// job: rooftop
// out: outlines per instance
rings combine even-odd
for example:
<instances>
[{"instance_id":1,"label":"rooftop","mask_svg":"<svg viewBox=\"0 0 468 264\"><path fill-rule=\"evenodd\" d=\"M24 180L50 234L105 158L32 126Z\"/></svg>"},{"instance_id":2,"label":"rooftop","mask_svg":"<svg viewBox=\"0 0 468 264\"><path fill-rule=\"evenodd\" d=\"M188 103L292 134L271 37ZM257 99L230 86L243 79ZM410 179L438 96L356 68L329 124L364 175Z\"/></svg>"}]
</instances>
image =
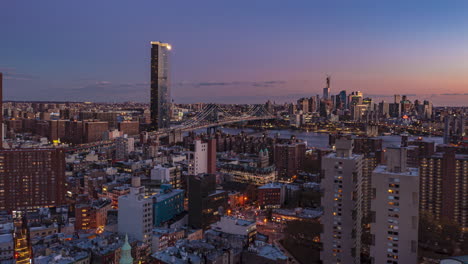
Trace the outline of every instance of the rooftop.
<instances>
[{"instance_id":1,"label":"rooftop","mask_svg":"<svg viewBox=\"0 0 468 264\"><path fill-rule=\"evenodd\" d=\"M269 183L267 184L266 184L262 186L261 186L257 189L263 189L282 188L283 184L281 183Z\"/></svg>"},{"instance_id":2,"label":"rooftop","mask_svg":"<svg viewBox=\"0 0 468 264\"><path fill-rule=\"evenodd\" d=\"M398 172L400 173L395 172L391 172L387 171L387 166L383 165L382 165L375 167L374 173L381 173L397 175L408 176L419 176L419 169L417 168L407 168L407 171L403 172Z\"/></svg>"},{"instance_id":3,"label":"rooftop","mask_svg":"<svg viewBox=\"0 0 468 264\"><path fill-rule=\"evenodd\" d=\"M12 234L4 234L0 235L0 243L5 243L12 242L13 244L13 238Z\"/></svg>"}]
</instances>

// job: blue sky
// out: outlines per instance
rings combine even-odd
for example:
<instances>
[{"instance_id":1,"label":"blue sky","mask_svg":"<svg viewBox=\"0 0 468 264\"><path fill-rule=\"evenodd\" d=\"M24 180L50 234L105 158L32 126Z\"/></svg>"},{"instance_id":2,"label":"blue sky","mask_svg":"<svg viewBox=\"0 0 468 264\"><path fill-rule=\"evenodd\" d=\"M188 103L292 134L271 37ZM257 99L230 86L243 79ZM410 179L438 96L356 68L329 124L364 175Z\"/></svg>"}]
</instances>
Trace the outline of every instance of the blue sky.
<instances>
[{"instance_id":1,"label":"blue sky","mask_svg":"<svg viewBox=\"0 0 468 264\"><path fill-rule=\"evenodd\" d=\"M173 47L171 58L172 93L176 102L218 102L241 103L263 102L270 98L279 101L290 101L300 96L308 96L321 92L326 74L332 74L332 92L360 90L367 94L383 98L394 93L416 94L439 105L461 105L468 99L468 48L468 1L225 1L87 0L73 1L47 0L12 1L2 1L0 12L0 70L6 75L4 96L5 100L38 100L149 101L149 65L150 41L158 40L171 43Z\"/></svg>"}]
</instances>

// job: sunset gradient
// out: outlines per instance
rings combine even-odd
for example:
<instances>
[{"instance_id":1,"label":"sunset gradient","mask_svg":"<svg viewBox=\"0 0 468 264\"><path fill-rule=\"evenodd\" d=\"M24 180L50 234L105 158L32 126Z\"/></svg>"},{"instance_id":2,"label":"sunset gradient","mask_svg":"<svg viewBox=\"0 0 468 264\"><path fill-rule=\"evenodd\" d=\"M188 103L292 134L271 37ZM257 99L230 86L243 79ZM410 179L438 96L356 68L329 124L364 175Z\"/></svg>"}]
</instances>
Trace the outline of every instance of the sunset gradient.
<instances>
[{"instance_id":1,"label":"sunset gradient","mask_svg":"<svg viewBox=\"0 0 468 264\"><path fill-rule=\"evenodd\" d=\"M92 0L70 1L3 1L0 10L0 70L5 76L4 100L34 100L149 101L150 41L163 41L171 44L172 91L175 102L184 103L206 101L233 103L260 103L270 99L279 102L291 101L295 98L321 93L327 73L332 76L332 92L361 90L365 95L389 101L391 95L396 93L430 99L436 105L463 105L468 101L468 1L462 1L182 1L167 1L145 0L140 1Z\"/></svg>"}]
</instances>

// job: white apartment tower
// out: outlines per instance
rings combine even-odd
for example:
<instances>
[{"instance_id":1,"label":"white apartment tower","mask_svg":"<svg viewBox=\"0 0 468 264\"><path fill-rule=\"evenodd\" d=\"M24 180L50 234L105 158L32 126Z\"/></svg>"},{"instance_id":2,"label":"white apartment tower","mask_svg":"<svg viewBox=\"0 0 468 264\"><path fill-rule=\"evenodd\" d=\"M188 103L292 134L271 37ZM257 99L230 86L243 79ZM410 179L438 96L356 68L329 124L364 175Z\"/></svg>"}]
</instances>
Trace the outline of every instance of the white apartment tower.
<instances>
[{"instance_id":1,"label":"white apartment tower","mask_svg":"<svg viewBox=\"0 0 468 264\"><path fill-rule=\"evenodd\" d=\"M341 138L336 140L336 152L330 154L323 158L322 163L323 174L322 185L323 191L322 204L324 211L321 220L323 227L323 232L321 235L321 240L323 244L323 249L321 253L321 259L323 263L332 264L330 263L341 264L360 263L361 240L362 196L361 186L362 178L363 155L352 154L354 140L346 138Z\"/></svg>"},{"instance_id":2,"label":"white apartment tower","mask_svg":"<svg viewBox=\"0 0 468 264\"><path fill-rule=\"evenodd\" d=\"M204 173L209 173L211 174L216 172L216 139L208 139L207 141L203 141L198 139L194 141L194 151L189 154L189 166L188 171L190 175L196 175Z\"/></svg>"},{"instance_id":3,"label":"white apartment tower","mask_svg":"<svg viewBox=\"0 0 468 264\"><path fill-rule=\"evenodd\" d=\"M192 175L197 175L201 173L206 173L207 171L208 149L208 143L205 143L200 140L195 140L194 143L194 149L193 153L190 153L189 164L189 174Z\"/></svg>"},{"instance_id":4,"label":"white apartment tower","mask_svg":"<svg viewBox=\"0 0 468 264\"><path fill-rule=\"evenodd\" d=\"M153 221L153 201L151 198L145 197L144 187L141 186L139 177L132 177L132 186L130 189L130 193L124 196L119 197L118 204L119 202L118 223L118 232L122 234L127 234L132 237L149 245L151 244Z\"/></svg>"},{"instance_id":5,"label":"white apartment tower","mask_svg":"<svg viewBox=\"0 0 468 264\"><path fill-rule=\"evenodd\" d=\"M386 153L386 166L382 165L377 167L373 173L372 185L374 197L371 203L371 209L374 216L373 222L371 225L371 232L373 239L370 251L373 263L404 264L408 264L417 263L418 235L419 207L419 172L417 168L407 168L407 149L399 147L389 147Z\"/></svg>"}]
</instances>

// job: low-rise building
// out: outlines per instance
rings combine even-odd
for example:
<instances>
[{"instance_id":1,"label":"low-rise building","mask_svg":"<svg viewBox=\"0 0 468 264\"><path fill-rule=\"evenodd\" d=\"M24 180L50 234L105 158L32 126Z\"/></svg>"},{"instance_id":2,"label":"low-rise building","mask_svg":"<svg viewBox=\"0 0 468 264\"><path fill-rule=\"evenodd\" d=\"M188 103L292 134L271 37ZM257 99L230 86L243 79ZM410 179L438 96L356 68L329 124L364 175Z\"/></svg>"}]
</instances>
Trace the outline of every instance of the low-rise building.
<instances>
[{"instance_id":1,"label":"low-rise building","mask_svg":"<svg viewBox=\"0 0 468 264\"><path fill-rule=\"evenodd\" d=\"M164 223L172 219L176 216L180 214L184 211L184 190L178 189L172 189L172 186L169 184L162 184L161 187L161 192L158 194L152 196L153 200L153 222L154 226L160 226Z\"/></svg>"},{"instance_id":2,"label":"low-rise building","mask_svg":"<svg viewBox=\"0 0 468 264\"><path fill-rule=\"evenodd\" d=\"M284 204L286 191L285 186L281 183L270 183L262 186L258 188L258 202L260 207L265 208L279 208Z\"/></svg>"}]
</instances>

